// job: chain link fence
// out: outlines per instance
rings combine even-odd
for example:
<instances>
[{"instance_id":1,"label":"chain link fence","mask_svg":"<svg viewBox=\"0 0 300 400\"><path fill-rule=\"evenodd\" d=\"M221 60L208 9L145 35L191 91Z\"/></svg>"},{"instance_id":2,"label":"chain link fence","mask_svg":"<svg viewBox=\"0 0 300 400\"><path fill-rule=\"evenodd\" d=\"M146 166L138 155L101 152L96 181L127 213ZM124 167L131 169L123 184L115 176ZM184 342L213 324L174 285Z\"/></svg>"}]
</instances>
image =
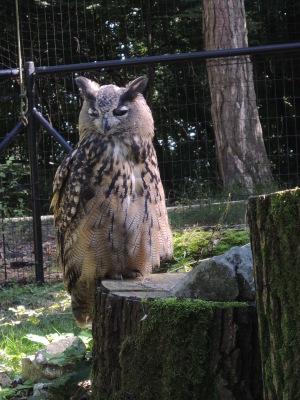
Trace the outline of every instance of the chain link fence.
<instances>
[{"instance_id":1,"label":"chain link fence","mask_svg":"<svg viewBox=\"0 0 300 400\"><path fill-rule=\"evenodd\" d=\"M215 225L226 208L222 223L234 226L245 223L245 203L250 193L242 188L227 189L222 182L216 153L215 133L211 113L211 100L207 74L206 57L203 53L201 10L198 2L173 1L155 2L127 2L119 3L84 1L23 1L19 5L21 56L24 66L27 60L33 63L32 86L27 78L26 85L26 99L20 87L15 3L5 0L0 7L0 13L3 24L0 37L0 147L1 216L0 227L0 283L9 280L52 280L62 276L56 266L53 222L49 210L52 193L52 182L56 169L67 152L78 140L77 126L80 107L80 96L74 80L76 76L83 75L102 84L114 83L122 87L137 76L146 75L149 79L149 85L145 95L154 115L156 139L155 143L162 180L165 188L172 227L177 228L195 225ZM280 2L246 2L249 44L255 47L255 51L250 47L257 104L266 149L274 180L273 187L256 188L252 194L261 193L274 189L284 189L299 186L299 108L300 96L299 47L296 43L300 36L299 19L300 8L295 1L288 4ZM210 58L219 63L220 54ZM229 191L233 202L228 206ZM270 51L267 45L278 44Z\"/></svg>"}]
</instances>

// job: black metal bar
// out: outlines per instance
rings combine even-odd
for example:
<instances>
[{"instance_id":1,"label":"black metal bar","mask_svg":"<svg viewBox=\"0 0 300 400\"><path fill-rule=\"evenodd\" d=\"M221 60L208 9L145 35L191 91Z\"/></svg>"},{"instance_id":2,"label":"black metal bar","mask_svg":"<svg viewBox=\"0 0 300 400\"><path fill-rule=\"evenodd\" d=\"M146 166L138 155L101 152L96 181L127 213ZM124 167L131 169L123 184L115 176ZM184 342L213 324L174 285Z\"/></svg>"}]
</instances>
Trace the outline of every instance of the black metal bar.
<instances>
[{"instance_id":1,"label":"black metal bar","mask_svg":"<svg viewBox=\"0 0 300 400\"><path fill-rule=\"evenodd\" d=\"M48 132L50 132L53 136L64 148L66 150L69 152L73 149L72 148L65 140L60 134L60 133L55 130L43 116L35 107L34 109L33 107L32 112L35 116L45 128Z\"/></svg>"},{"instance_id":2,"label":"black metal bar","mask_svg":"<svg viewBox=\"0 0 300 400\"><path fill-rule=\"evenodd\" d=\"M6 250L5 246L6 240L5 236L4 221L4 211L2 208L1 212L1 216L2 230L2 235L3 251L2 257L3 259L4 273L5 283L7 280L7 273L6 256Z\"/></svg>"},{"instance_id":3,"label":"black metal bar","mask_svg":"<svg viewBox=\"0 0 300 400\"><path fill-rule=\"evenodd\" d=\"M54 66L37 67L35 72L39 75L43 75L55 72L77 72L102 68L127 66L163 63L178 62L204 59L239 56L244 55L263 54L275 52L279 51L300 50L300 42L295 43L281 44L274 45L256 46L242 48L207 51L177 54L158 56L143 57L128 59L102 61L89 63L74 64Z\"/></svg>"},{"instance_id":4,"label":"black metal bar","mask_svg":"<svg viewBox=\"0 0 300 400\"><path fill-rule=\"evenodd\" d=\"M11 69L6 69L0 70L0 78L7 78L20 75L20 71L19 68L15 68Z\"/></svg>"},{"instance_id":5,"label":"black metal bar","mask_svg":"<svg viewBox=\"0 0 300 400\"><path fill-rule=\"evenodd\" d=\"M289 51L300 50L300 42L293 43L277 44L272 45L256 46L232 49L207 51L176 54L166 55L160 56L140 57L139 58L110 60L96 62L77 64L72 64L57 66L41 66L36 68L36 73L39 75L44 75L53 72L77 72L85 70L90 70L102 68L125 66L131 66L145 64L167 63L174 62L190 61L192 60L213 58L228 57L246 55L251 55L269 53L280 51ZM18 68L11 69L0 70L0 78L7 78L21 74Z\"/></svg>"},{"instance_id":6,"label":"black metal bar","mask_svg":"<svg viewBox=\"0 0 300 400\"><path fill-rule=\"evenodd\" d=\"M2 141L1 143L0 141L0 153L7 147L16 136L18 133L24 126L22 121L19 121L12 130L8 133L7 134ZM27 119L29 115L29 114L27 112L26 117Z\"/></svg>"},{"instance_id":7,"label":"black metal bar","mask_svg":"<svg viewBox=\"0 0 300 400\"><path fill-rule=\"evenodd\" d=\"M44 282L43 260L42 237L41 215L40 204L39 186L38 165L36 135L36 122L35 117L31 111L28 117L28 133L29 155L31 183L32 206L33 210L33 221L34 241L35 263L36 281L42 283ZM33 61L25 62L26 81L29 111L33 109L35 105L35 101L34 97L35 93L35 67Z\"/></svg>"}]
</instances>

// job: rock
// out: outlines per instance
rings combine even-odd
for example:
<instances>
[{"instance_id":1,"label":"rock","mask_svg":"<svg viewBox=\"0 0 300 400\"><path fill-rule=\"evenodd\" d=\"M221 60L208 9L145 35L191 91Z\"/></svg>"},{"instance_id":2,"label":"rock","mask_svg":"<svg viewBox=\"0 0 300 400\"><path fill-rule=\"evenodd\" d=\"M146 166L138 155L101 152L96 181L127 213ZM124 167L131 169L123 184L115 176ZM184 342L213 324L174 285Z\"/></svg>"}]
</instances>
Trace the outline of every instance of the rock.
<instances>
[{"instance_id":1,"label":"rock","mask_svg":"<svg viewBox=\"0 0 300 400\"><path fill-rule=\"evenodd\" d=\"M56 357L56 361L52 356L59 355L72 348L76 349L76 354L78 357L82 352L82 357L85 355L86 348L81 339L77 337L71 337L67 338L59 338L50 343L46 348L39 351L34 355L28 356L22 358L22 375L23 379L29 379L33 382L36 382L41 379L45 378L51 380L55 379L66 373L73 371L75 368L75 363L66 357L61 357L61 363Z\"/></svg>"},{"instance_id":2,"label":"rock","mask_svg":"<svg viewBox=\"0 0 300 400\"><path fill-rule=\"evenodd\" d=\"M186 277L174 288L173 293L176 297L198 298L209 301L231 301L235 300L239 293L237 281L236 282L234 271L226 266L221 264L219 264L212 259L203 262L188 273Z\"/></svg>"},{"instance_id":3,"label":"rock","mask_svg":"<svg viewBox=\"0 0 300 400\"><path fill-rule=\"evenodd\" d=\"M49 386L50 386L49 383L35 383L33 387L33 397L43 398L47 398ZM44 397L41 397L42 396Z\"/></svg>"},{"instance_id":4,"label":"rock","mask_svg":"<svg viewBox=\"0 0 300 400\"><path fill-rule=\"evenodd\" d=\"M69 337L67 338L59 338L52 341L46 348L46 353L52 355L56 354L60 354L62 353L72 346L74 346L79 352L81 349L82 355L85 353L86 347L83 342L79 337Z\"/></svg>"},{"instance_id":5,"label":"rock","mask_svg":"<svg viewBox=\"0 0 300 400\"><path fill-rule=\"evenodd\" d=\"M173 290L173 294L177 297L182 297L197 298L209 301L253 301L255 297L254 279L253 272L253 262L250 244L240 247L234 247L224 254L219 256L215 256L210 259L203 261L191 271L177 284Z\"/></svg>"},{"instance_id":6,"label":"rock","mask_svg":"<svg viewBox=\"0 0 300 400\"><path fill-rule=\"evenodd\" d=\"M11 385L12 381L12 380L5 372L1 372L0 375L0 384L2 387L9 386Z\"/></svg>"}]
</instances>

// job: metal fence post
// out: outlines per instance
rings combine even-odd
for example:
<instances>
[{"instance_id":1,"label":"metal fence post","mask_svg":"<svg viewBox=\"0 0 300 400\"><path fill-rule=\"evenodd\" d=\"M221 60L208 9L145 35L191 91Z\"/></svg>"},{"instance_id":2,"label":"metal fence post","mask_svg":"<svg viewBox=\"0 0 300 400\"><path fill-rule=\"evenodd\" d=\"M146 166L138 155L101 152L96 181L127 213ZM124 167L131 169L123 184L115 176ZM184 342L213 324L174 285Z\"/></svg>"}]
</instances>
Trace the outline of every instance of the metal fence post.
<instances>
[{"instance_id":1,"label":"metal fence post","mask_svg":"<svg viewBox=\"0 0 300 400\"><path fill-rule=\"evenodd\" d=\"M40 200L39 187L38 164L36 132L36 124L35 117L32 111L35 106L35 67L32 61L25 62L25 73L27 90L29 115L28 118L28 139L29 153L31 188L33 219L34 244L35 262L36 281L42 283L44 282L43 260L42 234Z\"/></svg>"}]
</instances>

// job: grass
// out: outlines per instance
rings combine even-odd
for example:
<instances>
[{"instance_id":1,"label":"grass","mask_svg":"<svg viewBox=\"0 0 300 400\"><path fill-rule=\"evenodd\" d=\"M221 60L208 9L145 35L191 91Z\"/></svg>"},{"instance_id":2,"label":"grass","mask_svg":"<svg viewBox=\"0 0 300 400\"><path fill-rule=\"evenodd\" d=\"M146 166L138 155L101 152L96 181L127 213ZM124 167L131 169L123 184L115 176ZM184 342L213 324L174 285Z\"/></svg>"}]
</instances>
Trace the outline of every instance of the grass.
<instances>
[{"instance_id":1,"label":"grass","mask_svg":"<svg viewBox=\"0 0 300 400\"><path fill-rule=\"evenodd\" d=\"M75 349L71 357L68 350L59 356L59 365L70 362L76 365L75 371L62 376L51 382L50 392L52 395L51 399L61 400L67 398L79 399L81 395L87 391L89 387L78 386L77 383L89 379L91 364L90 352L91 348L91 334L88 330L82 331L75 323L70 307L70 298L64 288L62 283L55 283L40 286L29 284L25 286L20 286L13 284L8 288L0 288L0 374L4 372L15 381L8 387L0 388L0 399L8 399L31 398L33 383L21 379L21 360L23 356L34 354L57 337L78 336L82 339L87 347L85 357ZM64 391L60 391L63 385Z\"/></svg>"},{"instance_id":2,"label":"grass","mask_svg":"<svg viewBox=\"0 0 300 400\"><path fill-rule=\"evenodd\" d=\"M199 227L173 231L174 249L174 262L168 264L169 271L188 271L197 264L200 260L217 255L222 254L234 246L242 246L250 242L248 231L239 229L226 229L222 228L215 230L204 230Z\"/></svg>"},{"instance_id":3,"label":"grass","mask_svg":"<svg viewBox=\"0 0 300 400\"><path fill-rule=\"evenodd\" d=\"M5 371L13 375L20 374L21 370L20 362L23 355L29 355L34 353L45 346L41 344L33 342L24 337L30 333L50 338L57 334L70 333L78 334L80 330L76 325L70 309L70 299L61 283L54 283L56 284L39 286L32 284L24 286L13 285L9 288L1 289L0 294L1 311L0 312L0 372Z\"/></svg>"}]
</instances>

